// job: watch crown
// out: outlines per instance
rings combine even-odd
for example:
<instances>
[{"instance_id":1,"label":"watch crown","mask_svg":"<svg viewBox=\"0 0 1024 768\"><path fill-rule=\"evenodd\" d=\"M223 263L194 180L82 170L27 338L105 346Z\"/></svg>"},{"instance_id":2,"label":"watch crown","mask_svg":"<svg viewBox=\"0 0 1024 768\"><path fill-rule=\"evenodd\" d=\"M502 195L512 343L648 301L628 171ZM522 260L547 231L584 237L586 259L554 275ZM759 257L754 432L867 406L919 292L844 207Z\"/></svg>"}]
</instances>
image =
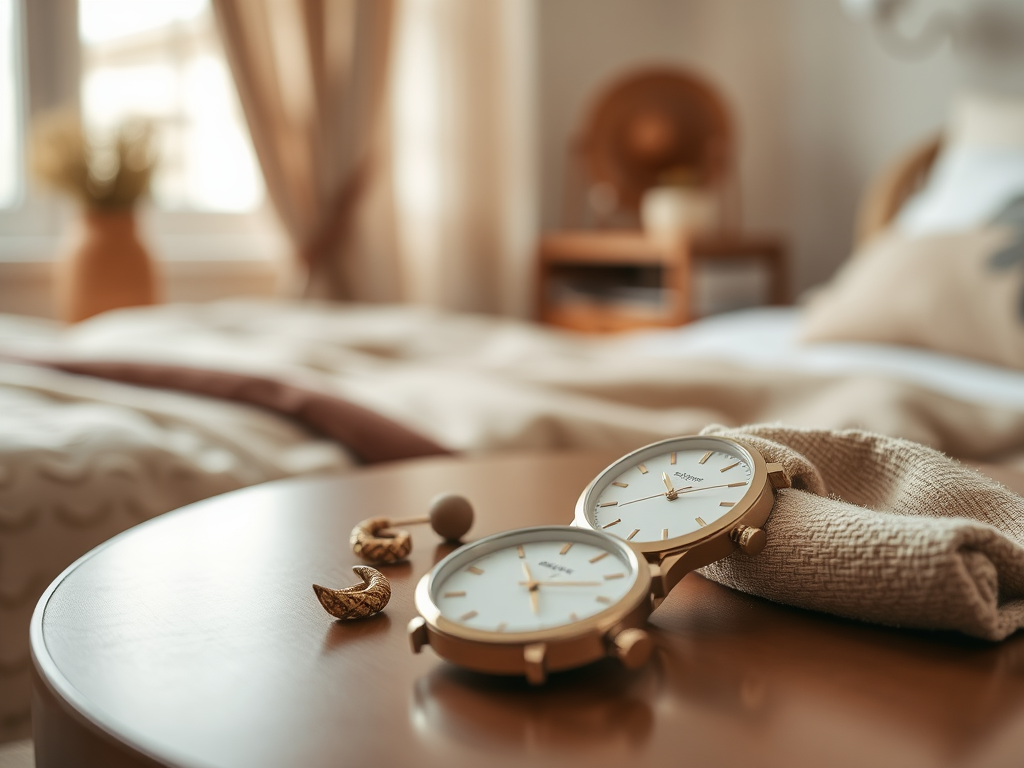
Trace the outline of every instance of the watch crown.
<instances>
[{"instance_id":1,"label":"watch crown","mask_svg":"<svg viewBox=\"0 0 1024 768\"><path fill-rule=\"evenodd\" d=\"M740 525L730 533L730 537L746 555L756 555L764 549L767 541L767 537L764 531L759 528Z\"/></svg>"},{"instance_id":2,"label":"watch crown","mask_svg":"<svg viewBox=\"0 0 1024 768\"><path fill-rule=\"evenodd\" d=\"M653 642L646 631L636 628L629 628L618 633L612 640L615 654L627 669L636 669L643 665L649 659L653 649Z\"/></svg>"}]
</instances>

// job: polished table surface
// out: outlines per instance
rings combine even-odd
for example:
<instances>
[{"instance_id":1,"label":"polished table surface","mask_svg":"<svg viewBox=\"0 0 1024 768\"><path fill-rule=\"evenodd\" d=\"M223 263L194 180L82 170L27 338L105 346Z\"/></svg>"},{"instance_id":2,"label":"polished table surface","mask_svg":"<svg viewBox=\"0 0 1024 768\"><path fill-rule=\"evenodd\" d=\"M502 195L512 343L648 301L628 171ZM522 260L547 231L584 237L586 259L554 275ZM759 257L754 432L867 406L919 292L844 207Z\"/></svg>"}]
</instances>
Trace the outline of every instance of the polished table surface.
<instances>
[{"instance_id":1,"label":"polished table surface","mask_svg":"<svg viewBox=\"0 0 1024 768\"><path fill-rule=\"evenodd\" d=\"M823 766L1008 766L1024 764L1024 636L993 645L956 636L880 628L784 607L688 575L651 618L657 648L652 663L633 673L611 660L551 677L544 687L461 671L427 650L413 656L406 635L416 580L450 550L426 527L411 528L415 547L408 563L382 568L393 584L393 598L383 614L360 622L338 623L321 610L310 584L344 587L357 582L347 541L351 527L363 517L420 515L436 492L453 491L468 495L478 511L469 539L528 524L569 523L576 496L612 456L591 454L532 454L474 459L438 458L381 466L338 477L280 481L212 498L138 526L80 560L49 588L33 618L32 642L36 673L33 717L39 768L83 766L396 766L566 765Z\"/></svg>"}]
</instances>

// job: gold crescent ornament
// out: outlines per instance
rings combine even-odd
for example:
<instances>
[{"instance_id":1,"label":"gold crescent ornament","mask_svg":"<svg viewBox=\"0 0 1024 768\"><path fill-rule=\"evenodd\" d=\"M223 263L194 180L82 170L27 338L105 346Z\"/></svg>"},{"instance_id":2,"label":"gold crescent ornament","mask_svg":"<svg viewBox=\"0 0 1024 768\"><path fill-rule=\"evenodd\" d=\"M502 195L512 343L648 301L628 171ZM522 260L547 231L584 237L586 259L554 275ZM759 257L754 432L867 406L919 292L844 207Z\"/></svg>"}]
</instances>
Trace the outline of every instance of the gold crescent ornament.
<instances>
[{"instance_id":1,"label":"gold crescent ornament","mask_svg":"<svg viewBox=\"0 0 1024 768\"><path fill-rule=\"evenodd\" d=\"M320 603L329 614L340 620L351 620L367 618L381 612L389 602L391 595L391 587L387 578L373 567L359 565L351 569L362 579L362 583L345 589L332 589L314 584L313 589Z\"/></svg>"}]
</instances>

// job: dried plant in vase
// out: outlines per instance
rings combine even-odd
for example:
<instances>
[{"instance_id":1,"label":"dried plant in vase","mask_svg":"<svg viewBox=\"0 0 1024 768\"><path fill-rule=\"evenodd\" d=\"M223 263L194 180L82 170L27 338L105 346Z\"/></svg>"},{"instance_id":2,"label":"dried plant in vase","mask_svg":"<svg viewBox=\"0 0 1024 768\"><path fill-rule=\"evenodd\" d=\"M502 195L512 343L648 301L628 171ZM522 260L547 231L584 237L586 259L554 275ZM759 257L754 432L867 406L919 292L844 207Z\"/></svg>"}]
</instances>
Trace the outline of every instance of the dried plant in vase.
<instances>
[{"instance_id":1,"label":"dried plant in vase","mask_svg":"<svg viewBox=\"0 0 1024 768\"><path fill-rule=\"evenodd\" d=\"M155 303L156 293L153 265L136 232L134 213L136 203L147 194L156 163L152 124L139 120L126 121L107 136L99 137L87 132L76 114L62 111L44 116L33 125L31 164L34 174L44 183L71 196L81 204L80 224L61 262L55 285L59 312L67 321L76 322L111 309Z\"/></svg>"}]
</instances>

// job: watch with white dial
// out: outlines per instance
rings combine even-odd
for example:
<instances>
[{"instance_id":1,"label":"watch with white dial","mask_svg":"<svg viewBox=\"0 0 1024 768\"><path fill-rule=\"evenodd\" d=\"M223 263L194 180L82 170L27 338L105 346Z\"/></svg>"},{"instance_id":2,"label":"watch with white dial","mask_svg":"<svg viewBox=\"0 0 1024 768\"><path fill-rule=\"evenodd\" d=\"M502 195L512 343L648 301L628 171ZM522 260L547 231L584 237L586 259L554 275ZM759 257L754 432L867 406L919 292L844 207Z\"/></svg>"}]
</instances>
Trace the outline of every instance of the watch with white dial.
<instances>
[{"instance_id":1,"label":"watch with white dial","mask_svg":"<svg viewBox=\"0 0 1024 768\"><path fill-rule=\"evenodd\" d=\"M716 436L689 436L672 438L645 446L613 462L586 487L577 502L574 525L601 531L629 542L654 568L653 585L656 605L686 573L724 558L737 549L754 556L764 548L767 538L762 528L775 502L775 491L791 484L781 464L767 463L758 451L737 440Z\"/></svg>"},{"instance_id":2,"label":"watch with white dial","mask_svg":"<svg viewBox=\"0 0 1024 768\"><path fill-rule=\"evenodd\" d=\"M419 615L407 627L414 653L429 644L441 657L470 669L497 674L525 675L530 682L543 683L549 672L581 666L612 655L631 669L645 663L653 644L644 627L651 612L687 572L724 557L738 549L754 555L766 545L762 526L774 505L774 491L790 484L780 464L767 464L755 449L723 437L679 437L653 444L626 455L601 472L582 492L573 526L541 526L504 532L467 544L447 556L419 581L414 599Z\"/></svg>"},{"instance_id":3,"label":"watch with white dial","mask_svg":"<svg viewBox=\"0 0 1024 768\"><path fill-rule=\"evenodd\" d=\"M539 526L496 534L465 545L450 554L419 581L414 600L420 616L410 621L409 636L415 653L428 643L440 656L467 668L495 674L525 675L530 682L543 683L548 672L581 666L608 656L618 656L630 669L646 662L653 644L643 627L651 610L651 570L628 543L597 531L568 526Z\"/></svg>"}]
</instances>

